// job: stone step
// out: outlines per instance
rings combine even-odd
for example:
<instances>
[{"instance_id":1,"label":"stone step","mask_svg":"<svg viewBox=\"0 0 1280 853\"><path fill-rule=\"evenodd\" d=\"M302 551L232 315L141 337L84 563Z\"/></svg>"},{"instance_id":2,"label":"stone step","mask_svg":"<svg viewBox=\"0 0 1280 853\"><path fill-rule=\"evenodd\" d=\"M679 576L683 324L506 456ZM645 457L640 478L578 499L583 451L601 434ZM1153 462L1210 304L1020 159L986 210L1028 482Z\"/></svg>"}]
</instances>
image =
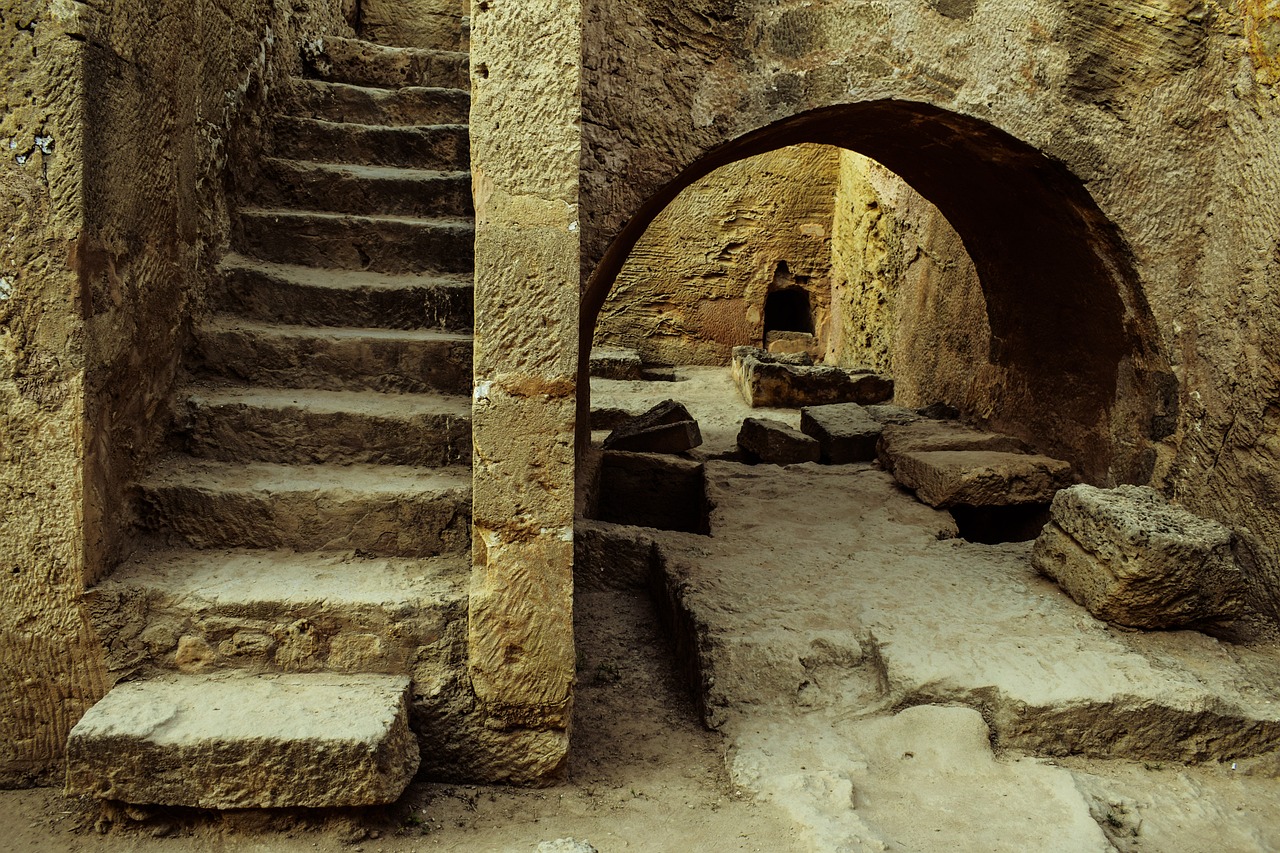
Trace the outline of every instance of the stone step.
<instances>
[{"instance_id":1,"label":"stone step","mask_svg":"<svg viewBox=\"0 0 1280 853\"><path fill-rule=\"evenodd\" d=\"M108 671L146 669L148 674L174 670L328 671L411 675L421 684L440 683L465 657L470 558L462 554L424 559L358 557L350 553L302 553L268 550L178 550L149 551L127 562L85 595L88 611L101 636L114 638L108 645Z\"/></svg>"},{"instance_id":2,"label":"stone step","mask_svg":"<svg viewBox=\"0 0 1280 853\"><path fill-rule=\"evenodd\" d=\"M369 216L303 211L248 209L239 211L233 229L233 245L238 252L258 259L285 264L398 274L446 273L472 273L474 264L474 226L470 220L458 218L425 219L408 217Z\"/></svg>"},{"instance_id":3,"label":"stone step","mask_svg":"<svg viewBox=\"0 0 1280 853\"><path fill-rule=\"evenodd\" d=\"M282 158L323 162L395 166L448 171L470 169L469 127L464 124L442 124L393 126L371 125L278 115L273 121L273 154Z\"/></svg>"},{"instance_id":4,"label":"stone step","mask_svg":"<svg viewBox=\"0 0 1280 853\"><path fill-rule=\"evenodd\" d=\"M362 806L396 801L419 767L418 744L408 725L410 679L404 676L315 674L252 675L233 672L179 675L117 684L73 729L67 743L68 792L117 801L217 809Z\"/></svg>"},{"instance_id":5,"label":"stone step","mask_svg":"<svg viewBox=\"0 0 1280 853\"><path fill-rule=\"evenodd\" d=\"M466 89L470 88L469 67L469 54L461 50L379 44L372 41L325 35L321 46L306 57L307 75L327 81L388 88L407 86L430 86Z\"/></svg>"},{"instance_id":6,"label":"stone step","mask_svg":"<svg viewBox=\"0 0 1280 853\"><path fill-rule=\"evenodd\" d=\"M256 461L309 464L344 463L401 465L428 467L471 464L471 409L469 397L432 394L388 394L371 391L334 391L214 385L190 388L179 410L174 436L185 452L197 457L230 461Z\"/></svg>"},{"instance_id":7,"label":"stone step","mask_svg":"<svg viewBox=\"0 0 1280 853\"><path fill-rule=\"evenodd\" d=\"M195 329L195 344L188 365L203 374L269 387L421 393L436 392L470 394L472 382L472 340L470 335L430 330L391 330L359 328L286 326L255 323L225 316L216 316Z\"/></svg>"},{"instance_id":8,"label":"stone step","mask_svg":"<svg viewBox=\"0 0 1280 853\"><path fill-rule=\"evenodd\" d=\"M265 158L261 161L263 180L257 181L248 196L253 203L264 208L286 208L373 216L444 217L468 217L473 215L470 172L461 171L444 172L384 166L368 166Z\"/></svg>"},{"instance_id":9,"label":"stone step","mask_svg":"<svg viewBox=\"0 0 1280 853\"><path fill-rule=\"evenodd\" d=\"M474 313L471 275L439 276L392 275L356 270L336 270L271 263L229 253L220 264L221 287L215 288L212 300L216 310L267 323L312 326L349 326L399 329L434 328L468 333L473 325Z\"/></svg>"},{"instance_id":10,"label":"stone step","mask_svg":"<svg viewBox=\"0 0 1280 853\"><path fill-rule=\"evenodd\" d=\"M254 548L357 551L363 555L421 557L463 552L470 547L470 469L460 467L435 469L384 465L283 465L268 463L231 464L183 457L173 458L138 484L138 516L143 529L166 534L195 548Z\"/></svg>"},{"instance_id":11,"label":"stone step","mask_svg":"<svg viewBox=\"0 0 1280 853\"><path fill-rule=\"evenodd\" d=\"M409 86L391 89L293 77L284 109L293 117L380 126L445 125L469 123L470 95L464 89L417 86Z\"/></svg>"},{"instance_id":12,"label":"stone step","mask_svg":"<svg viewBox=\"0 0 1280 853\"><path fill-rule=\"evenodd\" d=\"M445 12L433 13L424 10L405 15L399 3L374 4L368 10L362 6L360 20L360 35L379 44L414 46L453 50L468 50L470 37L470 19Z\"/></svg>"}]
</instances>

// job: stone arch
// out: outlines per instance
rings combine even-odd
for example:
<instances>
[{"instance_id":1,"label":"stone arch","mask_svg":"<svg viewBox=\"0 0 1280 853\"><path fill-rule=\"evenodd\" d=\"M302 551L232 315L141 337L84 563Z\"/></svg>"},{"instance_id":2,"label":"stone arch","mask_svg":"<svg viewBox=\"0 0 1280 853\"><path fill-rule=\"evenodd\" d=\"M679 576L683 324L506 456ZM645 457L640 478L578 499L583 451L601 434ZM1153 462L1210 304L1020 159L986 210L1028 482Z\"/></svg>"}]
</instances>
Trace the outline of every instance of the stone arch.
<instances>
[{"instance_id":1,"label":"stone arch","mask_svg":"<svg viewBox=\"0 0 1280 853\"><path fill-rule=\"evenodd\" d=\"M1153 443L1164 437L1171 421L1165 390L1169 377L1155 344L1155 325L1141 288L1132 255L1117 228L1105 216L1082 183L1066 166L989 123L922 103L900 100L879 100L820 108L786 118L713 148L644 201L615 236L584 286L580 320L580 416L590 410L585 368L598 313L624 261L651 221L687 186L724 164L782 147L806 142L834 145L869 156L897 173L940 209L961 236L981 278L992 334L988 391L982 410L967 413L1072 461L1082 479L1095 483L1146 482L1154 460Z\"/></svg>"}]
</instances>

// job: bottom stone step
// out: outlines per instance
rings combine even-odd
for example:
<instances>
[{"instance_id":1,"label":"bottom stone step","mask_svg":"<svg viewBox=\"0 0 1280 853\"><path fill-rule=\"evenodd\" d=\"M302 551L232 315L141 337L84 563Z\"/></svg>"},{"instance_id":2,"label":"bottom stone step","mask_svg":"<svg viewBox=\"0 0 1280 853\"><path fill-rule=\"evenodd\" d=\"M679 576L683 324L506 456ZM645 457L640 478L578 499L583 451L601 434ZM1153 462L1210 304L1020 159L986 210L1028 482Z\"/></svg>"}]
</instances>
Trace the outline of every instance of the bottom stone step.
<instances>
[{"instance_id":1,"label":"bottom stone step","mask_svg":"<svg viewBox=\"0 0 1280 853\"><path fill-rule=\"evenodd\" d=\"M71 731L67 748L69 793L125 802L220 809L360 806L396 801L418 768L418 744L408 725L409 678L400 676L311 674L266 675L222 672L117 684Z\"/></svg>"}]
</instances>

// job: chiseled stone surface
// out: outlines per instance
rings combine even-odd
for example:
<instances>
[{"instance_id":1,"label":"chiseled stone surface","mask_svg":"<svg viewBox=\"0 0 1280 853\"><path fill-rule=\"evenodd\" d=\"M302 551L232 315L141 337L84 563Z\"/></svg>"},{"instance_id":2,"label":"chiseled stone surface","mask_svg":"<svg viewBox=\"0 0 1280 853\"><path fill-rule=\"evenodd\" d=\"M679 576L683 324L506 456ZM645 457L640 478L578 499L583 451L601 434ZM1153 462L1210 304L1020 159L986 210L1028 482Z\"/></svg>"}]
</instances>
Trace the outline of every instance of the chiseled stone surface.
<instances>
[{"instance_id":1,"label":"chiseled stone surface","mask_svg":"<svg viewBox=\"0 0 1280 853\"><path fill-rule=\"evenodd\" d=\"M817 439L821 448L821 461L826 464L843 464L875 460L877 444L884 426L868 414L860 404L847 403L802 408L801 413L800 430L805 434Z\"/></svg>"},{"instance_id":2,"label":"chiseled stone surface","mask_svg":"<svg viewBox=\"0 0 1280 853\"><path fill-rule=\"evenodd\" d=\"M732 370L734 378L743 396L752 407L794 407L851 402L863 404L883 403L893 397L893 379L883 375L869 372L854 372L830 365L814 365L806 353L788 354L771 354L757 348L736 347L733 353Z\"/></svg>"},{"instance_id":3,"label":"chiseled stone surface","mask_svg":"<svg viewBox=\"0 0 1280 853\"><path fill-rule=\"evenodd\" d=\"M745 418L737 440L739 449L750 462L783 465L820 461L820 446L817 440L779 421L763 418Z\"/></svg>"},{"instance_id":4,"label":"chiseled stone surface","mask_svg":"<svg viewBox=\"0 0 1280 853\"><path fill-rule=\"evenodd\" d=\"M589 369L591 376L617 380L642 380L644 366L639 352L634 349L597 347L591 351Z\"/></svg>"},{"instance_id":5,"label":"chiseled stone surface","mask_svg":"<svg viewBox=\"0 0 1280 853\"><path fill-rule=\"evenodd\" d=\"M80 720L68 740L68 789L70 793L128 802L224 809L262 807L326 807L382 804L397 800L419 765L418 745L408 725L407 676L304 674L257 676L225 672L211 675L179 676L119 684Z\"/></svg>"},{"instance_id":6,"label":"chiseled stone surface","mask_svg":"<svg viewBox=\"0 0 1280 853\"><path fill-rule=\"evenodd\" d=\"M660 453L677 453L691 449L703 443L698 423L692 417L684 405L674 400L665 400L646 412L619 425L604 441L604 449L609 450Z\"/></svg>"},{"instance_id":7,"label":"chiseled stone surface","mask_svg":"<svg viewBox=\"0 0 1280 853\"><path fill-rule=\"evenodd\" d=\"M1209 623L1242 615L1244 594L1243 577L1233 552L1234 534L1225 526L1198 516L1172 503L1149 487L1123 486L1108 490L1080 484L1057 494L1052 505L1050 523L1036 542L1032 558L1037 569L1060 584L1075 599L1099 619L1137 628L1168 628Z\"/></svg>"},{"instance_id":8,"label":"chiseled stone surface","mask_svg":"<svg viewBox=\"0 0 1280 853\"><path fill-rule=\"evenodd\" d=\"M967 506L1001 506L1050 502L1057 491L1072 483L1071 464L1044 456L979 450L911 452L898 455L893 473L901 484L915 491L920 500L934 507Z\"/></svg>"},{"instance_id":9,"label":"chiseled stone surface","mask_svg":"<svg viewBox=\"0 0 1280 853\"><path fill-rule=\"evenodd\" d=\"M886 470L894 470L898 457L906 453L941 451L990 451L1012 453L1025 453L1028 445L1018 439L998 433L977 430L955 422L934 420L915 416L898 418L891 413L882 414L879 407L870 407L885 423L877 450L879 461Z\"/></svg>"}]
</instances>

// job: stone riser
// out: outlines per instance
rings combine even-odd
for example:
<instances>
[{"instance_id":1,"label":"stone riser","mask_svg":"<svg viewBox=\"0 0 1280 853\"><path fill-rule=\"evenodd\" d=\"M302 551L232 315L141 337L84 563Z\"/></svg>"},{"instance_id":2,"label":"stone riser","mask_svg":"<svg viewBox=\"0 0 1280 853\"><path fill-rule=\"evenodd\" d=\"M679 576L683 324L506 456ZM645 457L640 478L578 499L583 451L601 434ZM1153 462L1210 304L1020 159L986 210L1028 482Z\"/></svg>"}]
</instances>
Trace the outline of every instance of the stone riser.
<instances>
[{"instance_id":1,"label":"stone riser","mask_svg":"<svg viewBox=\"0 0 1280 853\"><path fill-rule=\"evenodd\" d=\"M239 213L233 232L233 244L240 253L271 262L332 269L363 270L392 274L471 273L474 262L474 229L469 222L462 220L429 220L364 217L329 214L250 210Z\"/></svg>"},{"instance_id":2,"label":"stone riser","mask_svg":"<svg viewBox=\"0 0 1280 853\"><path fill-rule=\"evenodd\" d=\"M293 117L379 126L438 125L466 124L469 118L470 95L462 89L426 87L409 87L389 89L296 78L290 82L290 91L282 109Z\"/></svg>"},{"instance_id":3,"label":"stone riser","mask_svg":"<svg viewBox=\"0 0 1280 853\"><path fill-rule=\"evenodd\" d=\"M444 329L461 333L470 332L474 322L473 288L462 279L433 281L420 277L386 276L358 271L326 271L280 265L223 263L221 288L217 288L212 298L216 310L265 323L329 327L367 327L387 329Z\"/></svg>"},{"instance_id":4,"label":"stone riser","mask_svg":"<svg viewBox=\"0 0 1280 853\"><path fill-rule=\"evenodd\" d=\"M281 116L273 121L273 155L284 159L372 166L387 166L446 171L467 171L470 167L469 130L466 125L440 125L392 127L334 122Z\"/></svg>"},{"instance_id":5,"label":"stone riser","mask_svg":"<svg viewBox=\"0 0 1280 853\"><path fill-rule=\"evenodd\" d=\"M467 336L408 332L361 336L348 330L312 330L301 327L278 328L211 324L196 328L196 346L189 363L198 373L273 387L312 388L320 390L362 390L469 394L472 381L472 343Z\"/></svg>"},{"instance_id":6,"label":"stone riser","mask_svg":"<svg viewBox=\"0 0 1280 853\"><path fill-rule=\"evenodd\" d=\"M468 53L425 47L402 47L374 44L368 41L329 36L324 38L323 52L310 63L312 75L327 81L389 88L405 86L429 86L466 89L470 86L469 69L470 59Z\"/></svg>"},{"instance_id":7,"label":"stone riser","mask_svg":"<svg viewBox=\"0 0 1280 853\"><path fill-rule=\"evenodd\" d=\"M465 172L451 173L421 172L417 170L378 170L356 167L339 167L270 158L263 162L263 180L258 182L250 195L251 202L265 208L285 208L369 216L446 217L464 217L473 215L470 174Z\"/></svg>"},{"instance_id":8,"label":"stone riser","mask_svg":"<svg viewBox=\"0 0 1280 853\"><path fill-rule=\"evenodd\" d=\"M192 396L183 407L178 447L194 457L228 461L259 461L289 464L378 464L435 467L470 464L471 426L469 413L394 411L389 404L374 411L338 411L310 405L307 397L289 389L299 400L293 405L271 401L259 403Z\"/></svg>"},{"instance_id":9,"label":"stone riser","mask_svg":"<svg viewBox=\"0 0 1280 853\"><path fill-rule=\"evenodd\" d=\"M463 552L470 548L470 489L463 487L444 490L362 491L342 488L345 475L335 466L333 484L328 490L305 489L291 490L285 483L274 489L246 486L242 488L212 488L198 479L143 482L138 488L138 509L143 529L169 533L195 548L268 548L304 551L351 550L374 556L424 557Z\"/></svg>"},{"instance_id":10,"label":"stone riser","mask_svg":"<svg viewBox=\"0 0 1280 853\"><path fill-rule=\"evenodd\" d=\"M361 37L386 45L401 45L443 50L470 50L470 18L445 14L422 13L411 16L399 16L393 19L376 17L362 10L360 29Z\"/></svg>"}]
</instances>

